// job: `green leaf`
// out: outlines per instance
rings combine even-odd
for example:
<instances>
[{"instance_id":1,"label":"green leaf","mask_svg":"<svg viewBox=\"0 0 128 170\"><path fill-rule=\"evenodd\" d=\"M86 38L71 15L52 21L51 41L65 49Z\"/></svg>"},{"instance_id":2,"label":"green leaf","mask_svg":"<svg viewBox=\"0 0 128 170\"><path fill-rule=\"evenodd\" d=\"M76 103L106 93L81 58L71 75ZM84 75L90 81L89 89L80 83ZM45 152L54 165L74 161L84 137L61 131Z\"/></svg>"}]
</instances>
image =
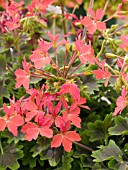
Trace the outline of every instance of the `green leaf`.
<instances>
[{"instance_id":1,"label":"green leaf","mask_svg":"<svg viewBox=\"0 0 128 170\"><path fill-rule=\"evenodd\" d=\"M101 165L99 163L95 163L93 167L92 166L92 170L101 170Z\"/></svg>"},{"instance_id":2,"label":"green leaf","mask_svg":"<svg viewBox=\"0 0 128 170\"><path fill-rule=\"evenodd\" d=\"M29 141L24 141L24 148L23 149L24 153L24 157L22 159L22 163L25 167L27 164L31 167L29 168L33 168L36 167L36 163L38 159L39 158L35 157L33 158L31 153L30 152L30 151L33 146L34 144L35 146L35 141L27 142Z\"/></svg>"},{"instance_id":3,"label":"green leaf","mask_svg":"<svg viewBox=\"0 0 128 170\"><path fill-rule=\"evenodd\" d=\"M5 72L6 68L6 57L4 55L0 55L0 70L4 70Z\"/></svg>"},{"instance_id":4,"label":"green leaf","mask_svg":"<svg viewBox=\"0 0 128 170\"><path fill-rule=\"evenodd\" d=\"M32 77L30 80L30 84L36 84L43 79L41 78L36 78Z\"/></svg>"},{"instance_id":5,"label":"green leaf","mask_svg":"<svg viewBox=\"0 0 128 170\"><path fill-rule=\"evenodd\" d=\"M126 170L127 162L118 162L114 159L113 159L109 161L108 166L110 168L114 170Z\"/></svg>"},{"instance_id":6,"label":"green leaf","mask_svg":"<svg viewBox=\"0 0 128 170\"><path fill-rule=\"evenodd\" d=\"M30 152L33 152L32 157L35 157L42 152L48 149L50 145L50 140L49 139L44 137L45 138L38 138L36 144L37 145L33 145L35 146L31 148Z\"/></svg>"},{"instance_id":7,"label":"green leaf","mask_svg":"<svg viewBox=\"0 0 128 170\"><path fill-rule=\"evenodd\" d=\"M101 120L97 120L97 121L94 122L96 123L89 123L88 125L88 129L89 129L86 133L89 137L90 135L90 137L89 141L93 142L104 138L105 137L104 134L102 127L103 126L103 122Z\"/></svg>"},{"instance_id":8,"label":"green leaf","mask_svg":"<svg viewBox=\"0 0 128 170\"><path fill-rule=\"evenodd\" d=\"M4 85L4 81L2 80L0 80L0 96L3 96L7 98L9 97L9 93L6 86Z\"/></svg>"},{"instance_id":9,"label":"green leaf","mask_svg":"<svg viewBox=\"0 0 128 170\"><path fill-rule=\"evenodd\" d=\"M72 169L75 170L84 170L82 166L82 165L79 160L75 160L73 163L73 165Z\"/></svg>"},{"instance_id":10,"label":"green leaf","mask_svg":"<svg viewBox=\"0 0 128 170\"><path fill-rule=\"evenodd\" d=\"M94 112L92 113L86 118L86 122L93 122L91 123L95 122L95 121L100 119L100 115L96 115L96 113Z\"/></svg>"},{"instance_id":11,"label":"green leaf","mask_svg":"<svg viewBox=\"0 0 128 170\"><path fill-rule=\"evenodd\" d=\"M94 78L91 77L93 76L83 76L85 77L81 77L81 79L84 85L89 87L87 88L86 92L88 92L90 94L94 94L94 91L99 91L99 87L101 87L101 84L98 84L96 79Z\"/></svg>"},{"instance_id":12,"label":"green leaf","mask_svg":"<svg viewBox=\"0 0 128 170\"><path fill-rule=\"evenodd\" d=\"M106 115L105 119L103 121L99 120L97 120L93 123L88 123L88 127L87 134L90 138L89 140L92 142L102 139L105 139L106 137L108 128L112 126L113 122L112 119L112 115Z\"/></svg>"},{"instance_id":13,"label":"green leaf","mask_svg":"<svg viewBox=\"0 0 128 170\"><path fill-rule=\"evenodd\" d=\"M59 146L59 148L49 148L46 150L41 152L40 155L40 157L41 155L40 160L48 160L48 161L50 165L50 166L54 167L57 166L61 159L62 155L62 150Z\"/></svg>"},{"instance_id":14,"label":"green leaf","mask_svg":"<svg viewBox=\"0 0 128 170\"><path fill-rule=\"evenodd\" d=\"M71 157L73 153L73 151L69 152L71 153L65 153L62 157L62 166L54 170L71 170L72 165L71 167L71 161L72 163L74 159L72 158Z\"/></svg>"},{"instance_id":15,"label":"green leaf","mask_svg":"<svg viewBox=\"0 0 128 170\"><path fill-rule=\"evenodd\" d=\"M22 146L15 145L14 143L7 145L7 144L6 142L5 147L3 147L3 155L0 151L0 168L1 170L5 170L5 169L9 168L13 170L15 170L19 168L20 166L20 165L17 160L18 160L18 159L23 157L23 151L19 149L23 148L22 147Z\"/></svg>"},{"instance_id":16,"label":"green leaf","mask_svg":"<svg viewBox=\"0 0 128 170\"><path fill-rule=\"evenodd\" d=\"M120 149L113 140L110 140L109 144L107 145L109 146L104 146L102 145L99 147L100 149L96 151L93 151L92 153L92 157L96 158L92 161L97 162L101 162L106 160L115 159L116 161L120 161L122 157L123 154L121 150Z\"/></svg>"},{"instance_id":17,"label":"green leaf","mask_svg":"<svg viewBox=\"0 0 128 170\"><path fill-rule=\"evenodd\" d=\"M83 154L80 156L80 160L81 162L83 167L86 167L91 168L93 166L92 159L90 159L90 156L85 154Z\"/></svg>"},{"instance_id":18,"label":"green leaf","mask_svg":"<svg viewBox=\"0 0 128 170\"><path fill-rule=\"evenodd\" d=\"M7 144L8 142L9 144L13 142L13 140L15 144L19 142L21 139L23 142L25 134L23 133L18 129L18 134L19 135L15 136L10 132L6 129L1 133L2 138L3 137L8 138Z\"/></svg>"},{"instance_id":19,"label":"green leaf","mask_svg":"<svg viewBox=\"0 0 128 170\"><path fill-rule=\"evenodd\" d=\"M108 129L110 135L128 135L128 117L123 118L122 116L119 116L115 118L115 126L110 128L109 127L109 131Z\"/></svg>"},{"instance_id":20,"label":"green leaf","mask_svg":"<svg viewBox=\"0 0 128 170\"><path fill-rule=\"evenodd\" d=\"M55 167L60 161L62 155L62 151L61 148L50 148L47 152L46 157L48 157L48 159L50 166Z\"/></svg>"}]
</instances>

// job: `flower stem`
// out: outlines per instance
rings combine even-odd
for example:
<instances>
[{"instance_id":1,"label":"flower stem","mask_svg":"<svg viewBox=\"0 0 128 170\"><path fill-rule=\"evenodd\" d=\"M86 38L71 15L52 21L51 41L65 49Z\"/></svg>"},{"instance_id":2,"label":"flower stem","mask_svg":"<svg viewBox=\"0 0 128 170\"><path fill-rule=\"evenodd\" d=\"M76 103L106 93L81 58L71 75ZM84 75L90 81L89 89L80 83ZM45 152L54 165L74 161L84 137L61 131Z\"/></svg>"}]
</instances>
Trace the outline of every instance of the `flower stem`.
<instances>
[{"instance_id":1,"label":"flower stem","mask_svg":"<svg viewBox=\"0 0 128 170\"><path fill-rule=\"evenodd\" d=\"M33 77L39 78L43 78L43 76L50 78L56 78L54 76L47 74L43 73L40 75L36 74L32 72L29 74Z\"/></svg>"},{"instance_id":2,"label":"flower stem","mask_svg":"<svg viewBox=\"0 0 128 170\"><path fill-rule=\"evenodd\" d=\"M94 0L90 0L89 8L92 8L94 3Z\"/></svg>"},{"instance_id":3,"label":"flower stem","mask_svg":"<svg viewBox=\"0 0 128 170\"><path fill-rule=\"evenodd\" d=\"M101 49L97 55L96 58L99 58L101 55L104 49L105 40L104 39L102 44Z\"/></svg>"},{"instance_id":4,"label":"flower stem","mask_svg":"<svg viewBox=\"0 0 128 170\"><path fill-rule=\"evenodd\" d=\"M1 140L1 136L0 139L0 147L1 153L3 156L4 153Z\"/></svg>"},{"instance_id":5,"label":"flower stem","mask_svg":"<svg viewBox=\"0 0 128 170\"><path fill-rule=\"evenodd\" d=\"M65 74L65 79L67 75L69 70L70 70L70 69L72 65L75 61L77 59L77 55L76 55L73 57L72 58L69 63L68 66L68 68Z\"/></svg>"},{"instance_id":6,"label":"flower stem","mask_svg":"<svg viewBox=\"0 0 128 170\"><path fill-rule=\"evenodd\" d=\"M107 0L107 2L106 2L104 7L103 12L105 12L107 8L110 1L111 0Z\"/></svg>"},{"instance_id":7,"label":"flower stem","mask_svg":"<svg viewBox=\"0 0 128 170\"><path fill-rule=\"evenodd\" d=\"M66 24L64 12L64 7L62 2L61 4L62 16L63 23L62 21L64 33L66 36L67 33L66 28ZM65 40L67 40L67 37L65 37Z\"/></svg>"},{"instance_id":8,"label":"flower stem","mask_svg":"<svg viewBox=\"0 0 128 170\"><path fill-rule=\"evenodd\" d=\"M56 65L59 69L58 61L58 57L56 49L54 49L54 52L56 60Z\"/></svg>"},{"instance_id":9,"label":"flower stem","mask_svg":"<svg viewBox=\"0 0 128 170\"><path fill-rule=\"evenodd\" d=\"M114 18L114 15L110 17L103 21L103 22L107 22L113 18Z\"/></svg>"},{"instance_id":10,"label":"flower stem","mask_svg":"<svg viewBox=\"0 0 128 170\"><path fill-rule=\"evenodd\" d=\"M110 36L110 37L115 34L115 33L119 31L125 27L125 24L123 25L116 30L108 36Z\"/></svg>"},{"instance_id":11,"label":"flower stem","mask_svg":"<svg viewBox=\"0 0 128 170\"><path fill-rule=\"evenodd\" d=\"M78 66L73 69L69 76L69 77L78 69L84 64L80 63Z\"/></svg>"},{"instance_id":12,"label":"flower stem","mask_svg":"<svg viewBox=\"0 0 128 170\"><path fill-rule=\"evenodd\" d=\"M90 152L94 151L93 150L93 149L89 147L77 142L72 142L75 144L80 147L89 151Z\"/></svg>"}]
</instances>

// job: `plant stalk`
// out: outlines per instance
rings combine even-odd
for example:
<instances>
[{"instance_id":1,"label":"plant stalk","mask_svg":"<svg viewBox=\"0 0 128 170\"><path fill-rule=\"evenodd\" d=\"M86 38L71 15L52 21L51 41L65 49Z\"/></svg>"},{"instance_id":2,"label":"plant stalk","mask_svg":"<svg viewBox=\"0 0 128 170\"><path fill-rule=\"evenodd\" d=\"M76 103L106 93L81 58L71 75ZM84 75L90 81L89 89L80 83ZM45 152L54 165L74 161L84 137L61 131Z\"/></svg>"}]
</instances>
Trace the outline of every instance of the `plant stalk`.
<instances>
[{"instance_id":1,"label":"plant stalk","mask_svg":"<svg viewBox=\"0 0 128 170\"><path fill-rule=\"evenodd\" d=\"M79 146L84 149L89 151L90 152L94 151L93 150L93 149L82 144L77 142L72 142L75 144L78 146Z\"/></svg>"}]
</instances>

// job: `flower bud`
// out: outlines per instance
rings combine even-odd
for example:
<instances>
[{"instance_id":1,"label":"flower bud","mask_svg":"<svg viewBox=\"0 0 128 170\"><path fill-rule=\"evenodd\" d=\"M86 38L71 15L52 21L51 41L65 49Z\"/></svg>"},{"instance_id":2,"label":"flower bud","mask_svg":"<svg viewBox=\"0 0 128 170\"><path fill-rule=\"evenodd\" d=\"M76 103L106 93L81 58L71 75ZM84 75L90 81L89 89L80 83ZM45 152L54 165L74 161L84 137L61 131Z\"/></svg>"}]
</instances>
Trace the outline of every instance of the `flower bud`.
<instances>
[{"instance_id":1,"label":"flower bud","mask_svg":"<svg viewBox=\"0 0 128 170\"><path fill-rule=\"evenodd\" d=\"M121 32L116 32L116 36L121 36Z\"/></svg>"},{"instance_id":2,"label":"flower bud","mask_svg":"<svg viewBox=\"0 0 128 170\"><path fill-rule=\"evenodd\" d=\"M117 55L116 55L112 53L107 53L104 55L108 58L117 58Z\"/></svg>"},{"instance_id":3,"label":"flower bud","mask_svg":"<svg viewBox=\"0 0 128 170\"><path fill-rule=\"evenodd\" d=\"M118 93L119 93L121 88L122 88L122 84L123 85L121 77L119 77L116 79L115 88Z\"/></svg>"}]
</instances>

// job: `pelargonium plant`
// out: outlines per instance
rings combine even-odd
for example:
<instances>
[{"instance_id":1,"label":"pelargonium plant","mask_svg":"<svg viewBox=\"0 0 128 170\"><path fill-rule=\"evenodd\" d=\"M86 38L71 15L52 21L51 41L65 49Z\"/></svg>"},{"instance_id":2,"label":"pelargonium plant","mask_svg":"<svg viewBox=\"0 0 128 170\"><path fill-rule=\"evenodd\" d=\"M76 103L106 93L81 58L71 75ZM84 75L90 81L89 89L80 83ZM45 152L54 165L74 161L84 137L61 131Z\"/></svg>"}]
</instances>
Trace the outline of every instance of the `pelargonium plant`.
<instances>
[{"instance_id":1,"label":"pelargonium plant","mask_svg":"<svg viewBox=\"0 0 128 170\"><path fill-rule=\"evenodd\" d=\"M127 0L119 3L115 12L109 17L105 16L106 9L111 7L111 2L106 1L103 8L93 9L94 0L90 0L89 6L86 10L86 16L78 16L74 13L83 4L82 0L72 0L68 1L56 0L32 0L27 6L24 1L16 2L13 0L1 1L2 10L0 13L1 21L0 19L1 38L3 42L2 46L6 47L12 56L12 70L9 64L10 59L6 62L4 70L4 75L9 76L10 74L14 76L16 83L13 87L14 93L10 91L10 95L2 98L3 103L1 108L0 125L1 139L0 146L1 150L0 155L0 167L3 169L22 169L22 165L30 164L30 168L35 168L37 159L41 167L48 168L44 166L44 160L48 160L50 165L49 169L54 167L57 169L73 169L77 168L86 169L122 169L123 170L127 168L128 154L128 144L125 137L128 133L128 120L127 116L128 94L128 24L127 17L128 11L123 11L123 6L128 4ZM21 151L23 147L25 148L26 143L31 145L33 141L34 143L30 149L33 154L31 161L25 162L24 155L26 150ZM121 26L115 25L107 25L113 19L119 19L122 24ZM13 155L13 161L4 162L12 151ZM21 88L24 89L23 96L17 95L16 91ZM108 106L107 112L102 105L103 101L107 102ZM8 53L3 55L2 51L1 61L5 60ZM95 108L101 101L101 114L99 108ZM21 158L21 166L16 160ZM116 135L120 137L119 144ZM11 151L5 145L12 147ZM34 159L34 164L31 164L32 159ZM73 12L69 12L71 7ZM88 84L88 79L92 80ZM94 87L90 88L94 82ZM17 66L13 67L14 62ZM19 156L15 156L16 152Z\"/></svg>"}]
</instances>

